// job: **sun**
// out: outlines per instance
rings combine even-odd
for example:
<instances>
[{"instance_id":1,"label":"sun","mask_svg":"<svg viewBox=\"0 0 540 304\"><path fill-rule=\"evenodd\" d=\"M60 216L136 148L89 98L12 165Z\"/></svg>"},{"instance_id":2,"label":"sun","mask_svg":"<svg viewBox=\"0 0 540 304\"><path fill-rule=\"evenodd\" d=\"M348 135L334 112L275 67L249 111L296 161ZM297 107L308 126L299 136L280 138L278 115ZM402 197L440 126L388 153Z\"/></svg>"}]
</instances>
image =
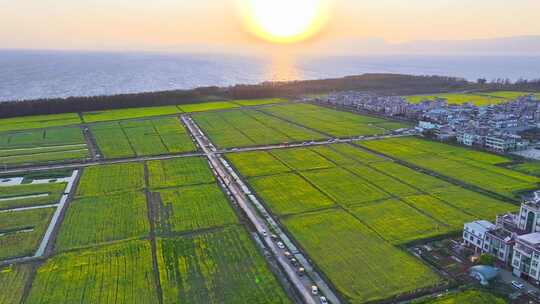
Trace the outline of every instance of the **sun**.
<instances>
[{"instance_id":1,"label":"sun","mask_svg":"<svg viewBox=\"0 0 540 304\"><path fill-rule=\"evenodd\" d=\"M248 29L259 37L271 42L282 43L292 43L307 39L320 32L326 21L328 13L327 0L242 0L243 13Z\"/></svg>"}]
</instances>

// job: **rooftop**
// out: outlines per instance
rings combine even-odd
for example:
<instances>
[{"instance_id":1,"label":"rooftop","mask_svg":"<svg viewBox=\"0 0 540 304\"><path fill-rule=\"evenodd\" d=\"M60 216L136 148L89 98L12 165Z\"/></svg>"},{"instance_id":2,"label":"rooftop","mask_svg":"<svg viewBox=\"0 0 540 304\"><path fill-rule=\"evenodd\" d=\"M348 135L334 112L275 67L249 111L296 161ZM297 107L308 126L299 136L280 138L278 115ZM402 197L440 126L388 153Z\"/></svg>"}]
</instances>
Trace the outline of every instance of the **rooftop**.
<instances>
[{"instance_id":1,"label":"rooftop","mask_svg":"<svg viewBox=\"0 0 540 304\"><path fill-rule=\"evenodd\" d=\"M540 234L539 232L535 232L535 233L526 234L521 236L518 236L518 239L527 243L534 246L540 245Z\"/></svg>"}]
</instances>

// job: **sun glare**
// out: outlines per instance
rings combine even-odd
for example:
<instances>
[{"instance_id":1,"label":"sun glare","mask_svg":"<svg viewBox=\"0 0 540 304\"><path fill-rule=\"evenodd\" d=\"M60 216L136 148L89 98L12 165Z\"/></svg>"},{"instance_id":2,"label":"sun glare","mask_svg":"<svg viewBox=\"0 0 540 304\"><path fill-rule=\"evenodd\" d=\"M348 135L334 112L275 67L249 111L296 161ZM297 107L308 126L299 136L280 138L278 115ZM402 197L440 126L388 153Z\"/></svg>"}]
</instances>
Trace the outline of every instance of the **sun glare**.
<instances>
[{"instance_id":1,"label":"sun glare","mask_svg":"<svg viewBox=\"0 0 540 304\"><path fill-rule=\"evenodd\" d=\"M283 43L290 43L304 40L318 33L323 26L327 18L328 13L327 0L243 0L243 4L244 18L246 19L249 30L261 38L272 42Z\"/></svg>"}]
</instances>

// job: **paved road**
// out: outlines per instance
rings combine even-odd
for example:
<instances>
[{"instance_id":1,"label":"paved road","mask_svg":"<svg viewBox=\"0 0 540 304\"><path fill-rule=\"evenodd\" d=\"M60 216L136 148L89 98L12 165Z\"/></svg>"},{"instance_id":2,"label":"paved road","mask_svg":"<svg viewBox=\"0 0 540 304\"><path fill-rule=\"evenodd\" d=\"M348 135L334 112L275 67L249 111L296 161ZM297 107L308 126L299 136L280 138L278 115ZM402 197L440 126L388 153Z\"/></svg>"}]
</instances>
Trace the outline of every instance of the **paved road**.
<instances>
[{"instance_id":1,"label":"paved road","mask_svg":"<svg viewBox=\"0 0 540 304\"><path fill-rule=\"evenodd\" d=\"M274 241L269 237L268 233L277 227L273 221L272 230L265 219L261 217L246 194L247 188L221 155L217 154L217 150L190 117L186 116L182 116L182 120L207 156L212 167L217 174L222 180L231 194L242 209L261 237L266 246L272 253L285 272L305 303L315 304L319 302L319 296L314 296L311 292L311 286L316 284L307 276L300 276L297 272L296 268L291 265L289 260L284 254L285 250L280 249ZM327 288L327 284L321 284L324 286L318 286L332 303L340 303L339 299L335 296L331 290L323 291L322 288Z\"/></svg>"}]
</instances>

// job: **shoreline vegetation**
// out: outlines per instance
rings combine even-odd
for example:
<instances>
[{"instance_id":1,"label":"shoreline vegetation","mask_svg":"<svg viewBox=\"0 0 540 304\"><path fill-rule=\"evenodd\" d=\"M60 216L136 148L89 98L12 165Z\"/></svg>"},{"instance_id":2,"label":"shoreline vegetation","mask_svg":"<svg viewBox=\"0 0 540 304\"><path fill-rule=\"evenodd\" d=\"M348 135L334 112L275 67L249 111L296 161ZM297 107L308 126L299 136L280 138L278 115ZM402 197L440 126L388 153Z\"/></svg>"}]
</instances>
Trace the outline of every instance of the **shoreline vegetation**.
<instances>
[{"instance_id":1,"label":"shoreline vegetation","mask_svg":"<svg viewBox=\"0 0 540 304\"><path fill-rule=\"evenodd\" d=\"M419 76L396 74L383 74L374 73L330 79L278 82L265 82L254 85L238 85L227 87L201 87L189 90L176 90L102 96L92 96L12 101L0 101L0 118L41 115L75 113L143 107L178 106L187 104L236 100L245 100L267 98L292 98L304 95L322 94L336 91L359 90L391 95L412 95L435 94L460 91L464 92L471 91L479 92L500 91L540 91L540 80L519 80L514 83L508 80L499 79L488 82L484 79L480 79L476 82L471 82L462 78L439 76Z\"/></svg>"}]
</instances>

